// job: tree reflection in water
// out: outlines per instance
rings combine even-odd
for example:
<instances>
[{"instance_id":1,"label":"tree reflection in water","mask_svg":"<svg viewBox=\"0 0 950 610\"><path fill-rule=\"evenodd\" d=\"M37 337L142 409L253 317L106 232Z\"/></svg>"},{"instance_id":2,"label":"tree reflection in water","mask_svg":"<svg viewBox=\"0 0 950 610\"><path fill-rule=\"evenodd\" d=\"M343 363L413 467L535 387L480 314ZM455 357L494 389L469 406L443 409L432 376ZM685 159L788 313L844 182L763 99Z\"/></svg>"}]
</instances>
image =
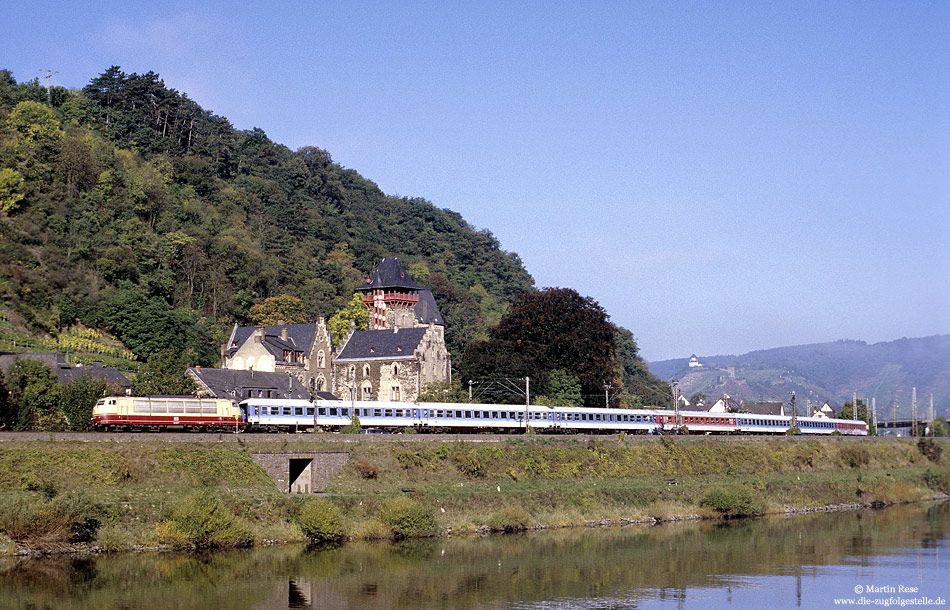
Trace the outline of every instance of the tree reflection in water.
<instances>
[{"instance_id":1,"label":"tree reflection in water","mask_svg":"<svg viewBox=\"0 0 950 610\"><path fill-rule=\"evenodd\" d=\"M874 566L875 578L903 552L914 550L907 560L935 571L939 546L947 547L950 503L891 507L883 510L716 522L703 522L622 528L553 530L506 536L419 540L396 544L354 543L327 549L285 547L204 554L127 554L85 558L51 558L0 563L0 608L128 609L189 608L199 609L375 608L626 607L643 604L676 607L719 589L723 603L755 590L762 577L794 577L788 607L799 606L828 575L832 566ZM769 590L759 592L761 606L773 606ZM826 594L821 603L833 603Z\"/></svg>"}]
</instances>

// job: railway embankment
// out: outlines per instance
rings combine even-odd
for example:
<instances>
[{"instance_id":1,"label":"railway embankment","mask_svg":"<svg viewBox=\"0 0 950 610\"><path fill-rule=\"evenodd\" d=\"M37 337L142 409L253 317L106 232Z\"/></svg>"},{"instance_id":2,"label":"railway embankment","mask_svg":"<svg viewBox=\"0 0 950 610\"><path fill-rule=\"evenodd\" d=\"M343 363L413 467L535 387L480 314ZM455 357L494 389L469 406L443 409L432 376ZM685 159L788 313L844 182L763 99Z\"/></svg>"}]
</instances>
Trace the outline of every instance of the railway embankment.
<instances>
[{"instance_id":1,"label":"railway embankment","mask_svg":"<svg viewBox=\"0 0 950 610\"><path fill-rule=\"evenodd\" d=\"M262 544L514 531L531 528L627 524L699 518L726 518L835 509L946 498L950 487L950 442L896 438L541 436L315 435L77 434L0 434L0 554L66 551L112 551ZM333 455L325 464L313 457Z\"/></svg>"}]
</instances>

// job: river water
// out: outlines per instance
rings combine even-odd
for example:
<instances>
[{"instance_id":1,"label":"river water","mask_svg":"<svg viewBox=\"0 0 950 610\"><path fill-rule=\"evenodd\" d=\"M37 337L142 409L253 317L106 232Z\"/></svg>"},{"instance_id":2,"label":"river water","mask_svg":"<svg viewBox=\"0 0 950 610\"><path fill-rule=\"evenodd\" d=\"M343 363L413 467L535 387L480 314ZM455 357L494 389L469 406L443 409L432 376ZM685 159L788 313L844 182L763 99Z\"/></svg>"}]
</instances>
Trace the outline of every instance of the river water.
<instances>
[{"instance_id":1,"label":"river water","mask_svg":"<svg viewBox=\"0 0 950 610\"><path fill-rule=\"evenodd\" d=\"M33 609L267 609L316 608L417 609L658 609L886 607L946 608L950 589L950 502L863 511L710 523L706 522L612 528L555 530L516 535L428 540L397 544L353 543L331 549L273 548L203 554L129 554L0 562L0 608Z\"/></svg>"}]
</instances>

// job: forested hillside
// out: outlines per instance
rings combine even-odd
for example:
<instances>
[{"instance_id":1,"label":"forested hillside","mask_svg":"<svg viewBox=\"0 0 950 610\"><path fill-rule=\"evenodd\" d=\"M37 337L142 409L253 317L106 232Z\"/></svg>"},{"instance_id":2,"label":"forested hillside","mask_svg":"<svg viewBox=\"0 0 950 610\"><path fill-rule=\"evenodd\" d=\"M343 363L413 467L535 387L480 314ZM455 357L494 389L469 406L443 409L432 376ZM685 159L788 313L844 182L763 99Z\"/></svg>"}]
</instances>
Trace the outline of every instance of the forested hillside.
<instances>
[{"instance_id":1,"label":"forested hillside","mask_svg":"<svg viewBox=\"0 0 950 610\"><path fill-rule=\"evenodd\" d=\"M18 84L9 71L0 71L0 335L15 327L39 338L36 346L63 346L68 329L87 327L94 333L108 332L97 351L123 349L107 345L113 335L141 362L171 352L183 364L216 365L219 349L233 323L250 323L252 307L284 293L301 299L304 320L331 315L345 306L358 285L384 256L399 256L416 281L431 288L446 322L446 341L456 363L472 340L487 340L518 294L535 292L534 282L516 254L503 251L490 231L473 229L460 215L421 199L389 196L355 171L334 163L329 152L312 146L293 151L270 140L261 129L241 130L165 84L156 73L126 74L112 66L80 91L43 87L36 81ZM647 372L630 330L615 328L615 346L624 385L635 393L633 401L657 402L666 388Z\"/></svg>"},{"instance_id":2,"label":"forested hillside","mask_svg":"<svg viewBox=\"0 0 950 610\"><path fill-rule=\"evenodd\" d=\"M270 140L259 128L243 132L163 83L156 73L128 74L113 66L79 92L55 88L48 92L36 82L17 84L8 71L0 74L0 203L4 212L0 226L0 297L30 328L52 332L78 321L90 326L110 328L142 359L156 349L144 341L128 340L143 330L192 353L192 362L210 365L216 361L214 326L247 321L249 307L267 297L286 293L301 298L309 317L328 316L344 305L359 282L385 256L399 256L421 283L431 286L447 321L449 348L455 353L499 318L513 295L533 289L533 281L515 254L504 252L490 232L475 230L455 212L440 209L425 200L386 196L375 184L333 162L329 152L310 146L293 151Z\"/></svg>"}]
</instances>

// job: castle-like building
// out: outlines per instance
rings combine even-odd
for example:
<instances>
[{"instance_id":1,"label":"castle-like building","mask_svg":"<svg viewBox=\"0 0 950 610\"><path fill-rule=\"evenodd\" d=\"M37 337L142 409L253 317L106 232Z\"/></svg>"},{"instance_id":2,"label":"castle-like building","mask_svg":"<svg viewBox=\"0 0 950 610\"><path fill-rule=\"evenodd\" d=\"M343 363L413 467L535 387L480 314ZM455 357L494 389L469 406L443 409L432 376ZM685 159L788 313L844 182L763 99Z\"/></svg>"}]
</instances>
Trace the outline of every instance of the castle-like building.
<instances>
[{"instance_id":1,"label":"castle-like building","mask_svg":"<svg viewBox=\"0 0 950 610\"><path fill-rule=\"evenodd\" d=\"M283 324L256 327L235 325L227 344L222 347L222 369L288 374L296 378L314 396L329 392L346 400L414 401L427 384L451 379L451 361L444 339L444 322L430 290L417 284L396 258L385 258L358 290L370 314L369 329L362 331L351 329L339 346L334 346L324 320L309 324ZM248 388L245 392L255 393L255 388Z\"/></svg>"}]
</instances>

